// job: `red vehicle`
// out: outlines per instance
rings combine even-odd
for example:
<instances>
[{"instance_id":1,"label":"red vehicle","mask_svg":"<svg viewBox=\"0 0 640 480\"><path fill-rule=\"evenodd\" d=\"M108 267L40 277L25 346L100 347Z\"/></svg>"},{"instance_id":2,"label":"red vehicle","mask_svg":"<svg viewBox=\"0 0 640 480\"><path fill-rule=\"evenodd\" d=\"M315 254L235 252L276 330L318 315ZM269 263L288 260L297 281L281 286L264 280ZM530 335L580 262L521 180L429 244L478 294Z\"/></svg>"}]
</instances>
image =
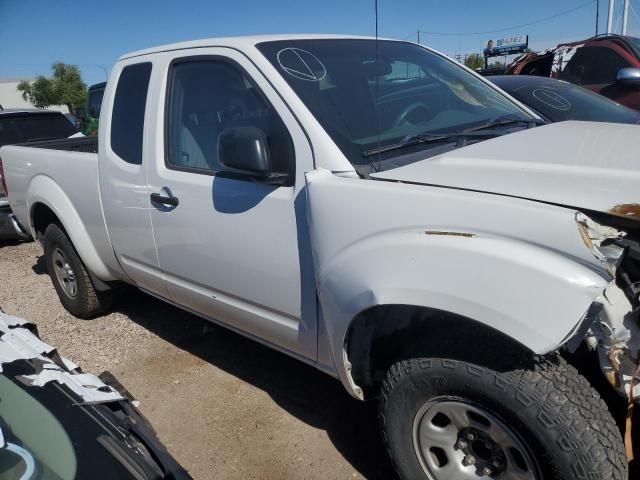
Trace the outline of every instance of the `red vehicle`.
<instances>
[{"instance_id":1,"label":"red vehicle","mask_svg":"<svg viewBox=\"0 0 640 480\"><path fill-rule=\"evenodd\" d=\"M570 82L601 94L624 105L640 111L640 38L615 35L601 35L583 41L561 44L555 48L537 53L528 53L518 58L508 67L507 74L547 76Z\"/></svg>"}]
</instances>

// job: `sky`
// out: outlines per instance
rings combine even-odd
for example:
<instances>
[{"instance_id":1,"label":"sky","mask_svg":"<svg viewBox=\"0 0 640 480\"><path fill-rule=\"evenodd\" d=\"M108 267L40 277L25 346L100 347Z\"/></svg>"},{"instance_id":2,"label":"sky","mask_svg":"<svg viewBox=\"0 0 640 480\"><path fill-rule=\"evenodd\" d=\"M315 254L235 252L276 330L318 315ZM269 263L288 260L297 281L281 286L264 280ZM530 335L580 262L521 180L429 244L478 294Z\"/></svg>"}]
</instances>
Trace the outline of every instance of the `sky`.
<instances>
[{"instance_id":1,"label":"sky","mask_svg":"<svg viewBox=\"0 0 640 480\"><path fill-rule=\"evenodd\" d=\"M269 33L337 33L375 35L374 0L324 0L320 2L285 0L101 0L0 0L0 77L32 77L40 74L49 75L51 63L58 61L79 65L86 84L104 81L111 67L120 55L134 50L177 41L217 36ZM538 0L532 1L496 0L488 1L466 0L378 0L379 35L387 37L417 40L417 30L421 30L420 42L450 55L480 52L488 39L528 33L530 48L543 49L564 41L579 40L595 34L596 0ZM628 27L628 34L640 36L640 0L631 0ZM608 0L600 0L600 33L605 29ZM618 0L614 24L619 28L623 0ZM527 26L522 26L577 7L573 12ZM494 33L479 33L498 30Z\"/></svg>"}]
</instances>

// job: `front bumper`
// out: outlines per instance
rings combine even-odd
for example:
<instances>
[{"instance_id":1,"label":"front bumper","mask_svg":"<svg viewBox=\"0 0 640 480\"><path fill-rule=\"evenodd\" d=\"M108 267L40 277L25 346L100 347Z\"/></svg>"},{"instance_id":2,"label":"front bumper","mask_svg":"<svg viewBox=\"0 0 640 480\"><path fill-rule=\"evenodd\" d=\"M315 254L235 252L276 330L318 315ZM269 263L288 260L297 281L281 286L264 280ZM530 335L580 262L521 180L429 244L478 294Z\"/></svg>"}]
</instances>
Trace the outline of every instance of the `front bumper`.
<instances>
[{"instance_id":1,"label":"front bumper","mask_svg":"<svg viewBox=\"0 0 640 480\"><path fill-rule=\"evenodd\" d=\"M16 218L8 207L0 207L0 240L28 240L30 237L22 228Z\"/></svg>"}]
</instances>

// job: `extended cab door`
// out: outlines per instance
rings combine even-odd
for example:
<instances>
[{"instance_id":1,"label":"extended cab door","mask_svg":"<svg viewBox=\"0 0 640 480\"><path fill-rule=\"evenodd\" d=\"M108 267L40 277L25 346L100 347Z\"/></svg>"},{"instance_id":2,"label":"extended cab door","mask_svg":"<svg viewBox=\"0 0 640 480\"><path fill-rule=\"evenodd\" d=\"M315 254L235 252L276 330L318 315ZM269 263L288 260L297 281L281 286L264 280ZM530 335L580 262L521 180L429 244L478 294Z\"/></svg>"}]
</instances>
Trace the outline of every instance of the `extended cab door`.
<instances>
[{"instance_id":1,"label":"extended cab door","mask_svg":"<svg viewBox=\"0 0 640 480\"><path fill-rule=\"evenodd\" d=\"M316 297L305 211L306 207L304 173L313 168L312 152L308 141L296 119L266 79L244 55L232 49L210 48L176 56L175 52L165 54L163 72L156 85L167 97L158 103L157 148L155 164L149 167L149 181L153 200L152 219L159 258L170 300L198 313L307 358L316 358ZM225 129L252 127L262 130L267 137L274 171L289 175L286 184L278 186L225 174L217 155L218 137Z\"/></svg>"},{"instance_id":2,"label":"extended cab door","mask_svg":"<svg viewBox=\"0 0 640 480\"><path fill-rule=\"evenodd\" d=\"M144 125L150 123L147 104L153 103L149 97L148 90L152 69L152 62L136 59L127 61L118 63L112 77L117 82L110 82L105 97L105 106L102 111L99 157L99 177L101 201L110 240L120 263L133 282L142 288L158 294L164 294L164 285L155 248L151 222L149 192L144 157L148 149Z\"/></svg>"}]
</instances>

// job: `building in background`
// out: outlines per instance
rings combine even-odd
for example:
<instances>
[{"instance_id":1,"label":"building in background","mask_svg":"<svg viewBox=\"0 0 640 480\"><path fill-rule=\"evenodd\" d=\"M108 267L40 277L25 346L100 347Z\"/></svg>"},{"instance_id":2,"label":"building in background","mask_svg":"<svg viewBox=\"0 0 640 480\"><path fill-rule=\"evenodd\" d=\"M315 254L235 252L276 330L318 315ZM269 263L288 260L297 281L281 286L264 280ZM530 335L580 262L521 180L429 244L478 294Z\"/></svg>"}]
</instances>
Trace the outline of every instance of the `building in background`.
<instances>
[{"instance_id":1,"label":"building in background","mask_svg":"<svg viewBox=\"0 0 640 480\"><path fill-rule=\"evenodd\" d=\"M35 80L35 78L29 77L0 77L0 106L5 109L24 108L34 108L32 104L22 98L22 93L16 89L18 85L23 79L31 82ZM56 110L66 114L69 113L68 109L65 105L49 106L48 110Z\"/></svg>"}]
</instances>

